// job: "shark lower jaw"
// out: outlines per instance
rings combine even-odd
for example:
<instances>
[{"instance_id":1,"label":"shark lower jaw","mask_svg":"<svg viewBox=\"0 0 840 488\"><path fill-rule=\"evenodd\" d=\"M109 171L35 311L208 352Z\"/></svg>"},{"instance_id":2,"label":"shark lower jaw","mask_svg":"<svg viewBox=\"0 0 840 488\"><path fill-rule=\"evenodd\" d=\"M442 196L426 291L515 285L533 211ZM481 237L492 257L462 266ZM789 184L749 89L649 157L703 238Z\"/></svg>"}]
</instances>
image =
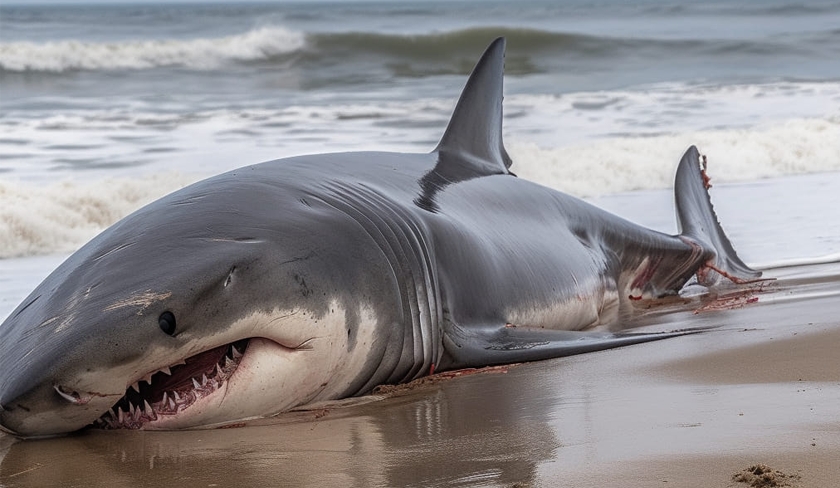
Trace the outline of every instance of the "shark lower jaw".
<instances>
[{"instance_id":1,"label":"shark lower jaw","mask_svg":"<svg viewBox=\"0 0 840 488\"><path fill-rule=\"evenodd\" d=\"M191 408L217 395L223 395L230 381L235 375L248 349L251 339L244 339L208 350L179 362L151 373L127 388L125 394L116 404L93 423L94 427L109 429L160 429L184 416L190 415Z\"/></svg>"}]
</instances>

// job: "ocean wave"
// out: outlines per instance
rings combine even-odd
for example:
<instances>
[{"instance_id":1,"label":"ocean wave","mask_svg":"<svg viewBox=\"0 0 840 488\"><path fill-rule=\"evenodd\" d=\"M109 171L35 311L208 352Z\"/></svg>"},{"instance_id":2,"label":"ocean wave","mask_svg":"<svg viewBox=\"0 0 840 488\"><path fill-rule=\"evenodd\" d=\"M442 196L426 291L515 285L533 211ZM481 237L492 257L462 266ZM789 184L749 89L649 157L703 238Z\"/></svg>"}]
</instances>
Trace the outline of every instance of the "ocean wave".
<instances>
[{"instance_id":1,"label":"ocean wave","mask_svg":"<svg viewBox=\"0 0 840 488\"><path fill-rule=\"evenodd\" d=\"M0 258L8 258L59 253L70 253L115 222L140 207L191 182L197 178L172 174L162 174L143 178L111 178L81 182L66 181L49 185L38 185L19 182L0 181Z\"/></svg>"},{"instance_id":2,"label":"ocean wave","mask_svg":"<svg viewBox=\"0 0 840 488\"><path fill-rule=\"evenodd\" d=\"M299 62L304 63L327 63L336 64L350 61L360 63L374 61L383 66L393 75L399 77L413 77L437 75L468 74L474 65L476 54L482 52L489 42L498 37L506 37L507 43L505 72L509 75L526 75L547 71L546 62L557 55L567 55L584 52L592 52L609 47L611 40L591 36L524 28L487 26L462 29L446 32L402 35L385 33L356 32L327 33L308 36L307 41L310 49Z\"/></svg>"},{"instance_id":3,"label":"ocean wave","mask_svg":"<svg viewBox=\"0 0 840 488\"><path fill-rule=\"evenodd\" d=\"M761 41L708 39L702 38L674 40L598 36L525 28L490 26L474 27L451 31L408 35L369 32L306 33L279 26L263 26L241 34L217 38L133 40L109 42L66 40L43 43L25 42L0 42L0 72L34 72L57 73L84 70L135 70L171 67L205 70L224 68L232 63L282 63L282 67L315 67L370 62L388 69L396 76L412 76L469 73L476 57L493 38L505 36L508 42L506 70L510 74L528 74L549 71L557 60L620 59L635 57L733 56L754 55L777 56L793 49L786 44Z\"/></svg>"},{"instance_id":4,"label":"ocean wave","mask_svg":"<svg viewBox=\"0 0 840 488\"><path fill-rule=\"evenodd\" d=\"M110 42L67 40L42 43L26 42L0 42L0 70L8 72L59 72L85 70L134 70L164 67L182 67L200 70L219 68L231 62L255 62L272 60L297 54L296 62L302 65L325 62L329 64L349 62L374 56L381 61L392 62L399 60L404 62L433 61L445 66L448 60L459 60L462 56L470 58L469 65L460 66L456 71L469 70L476 52L480 52L494 37L505 36L516 51L534 54L548 48L591 49L597 38L537 30L488 27L466 29L443 33L408 35L362 32L328 33L304 33L277 26L264 26L237 35L217 38L133 40Z\"/></svg>"},{"instance_id":5,"label":"ocean wave","mask_svg":"<svg viewBox=\"0 0 840 488\"><path fill-rule=\"evenodd\" d=\"M412 59L438 59L442 56L449 56L465 54L472 56L484 49L489 41L497 37L505 37L509 49L529 51L566 47L574 49L588 42L597 42L600 38L586 35L557 32L535 29L492 26L483 26L444 32L407 35L365 32L350 32L319 34L311 36L312 46L323 52L336 52L342 50L381 54Z\"/></svg>"},{"instance_id":6,"label":"ocean wave","mask_svg":"<svg viewBox=\"0 0 840 488\"><path fill-rule=\"evenodd\" d=\"M10 42L0 43L0 70L10 72L60 72L82 70L134 70L172 66L196 69L213 69L232 61L250 61L274 58L296 52L304 46L305 37L302 33L275 26L267 26L247 31L242 34L216 38L135 40L111 42L98 42L67 40L42 43L26 42Z\"/></svg>"},{"instance_id":7,"label":"ocean wave","mask_svg":"<svg viewBox=\"0 0 840 488\"><path fill-rule=\"evenodd\" d=\"M644 137L615 137L562 147L544 147L531 143L508 144L508 150L514 162L514 171L520 176L581 197L593 197L623 192L669 188L673 184L674 172L682 152L690 145L695 145L708 157L710 174L714 183L723 182L727 183L749 181L799 174L840 171L840 117L796 119L764 127L738 129L689 131L677 134L666 134Z\"/></svg>"},{"instance_id":8,"label":"ocean wave","mask_svg":"<svg viewBox=\"0 0 840 488\"><path fill-rule=\"evenodd\" d=\"M694 131L648 137L613 137L565 147L543 147L512 138L507 146L514 162L513 169L519 176L580 197L590 197L639 190L672 188L675 166L683 152L690 144L696 144L709 159L709 171L714 183L747 181L798 174L840 171L840 117L789 120L762 128ZM176 175L161 173L142 177L89 179L83 182L67 181L50 185L5 181L0 181L0 258L72 252L99 232L139 207L198 179L196 175Z\"/></svg>"}]
</instances>

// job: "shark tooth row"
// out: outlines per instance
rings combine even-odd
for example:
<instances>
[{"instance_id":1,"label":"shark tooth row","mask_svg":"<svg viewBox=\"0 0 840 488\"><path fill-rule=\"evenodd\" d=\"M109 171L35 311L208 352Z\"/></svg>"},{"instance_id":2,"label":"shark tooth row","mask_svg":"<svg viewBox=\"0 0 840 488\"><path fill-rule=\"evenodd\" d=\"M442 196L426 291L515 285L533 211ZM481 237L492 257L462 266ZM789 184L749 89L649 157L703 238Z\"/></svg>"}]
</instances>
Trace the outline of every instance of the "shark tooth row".
<instances>
[{"instance_id":1,"label":"shark tooth row","mask_svg":"<svg viewBox=\"0 0 840 488\"><path fill-rule=\"evenodd\" d=\"M131 388L138 393L140 393L140 382L144 382L148 385L151 385L153 376L158 373L162 373L171 376L171 367L179 365L186 364L184 360L179 363L159 369L159 370L149 373L145 376L139 380L133 383L130 387Z\"/></svg>"},{"instance_id":2,"label":"shark tooth row","mask_svg":"<svg viewBox=\"0 0 840 488\"><path fill-rule=\"evenodd\" d=\"M145 399L142 406L136 406L128 401L128 407L126 411L116 406L109 410L101 417L97 420L96 424L101 427L110 428L139 428L144 423L158 419L155 411Z\"/></svg>"},{"instance_id":3,"label":"shark tooth row","mask_svg":"<svg viewBox=\"0 0 840 488\"><path fill-rule=\"evenodd\" d=\"M122 408L118 405L109 410L95 422L98 427L114 429L121 428L138 429L145 423L157 420L159 415L173 415L185 409L200 399L210 395L229 379L232 375L244 353L240 351L235 345L231 345L222 362L216 364L208 377L208 373L202 373L201 377L192 377L192 390L182 391L173 390L164 392L162 399L151 404L145 398L142 405L135 405L130 400L126 400L127 406ZM150 378L159 371L171 376L171 367L167 367L147 375L129 387L140 393L139 381L145 381L151 385ZM182 361L172 367L186 363Z\"/></svg>"}]
</instances>

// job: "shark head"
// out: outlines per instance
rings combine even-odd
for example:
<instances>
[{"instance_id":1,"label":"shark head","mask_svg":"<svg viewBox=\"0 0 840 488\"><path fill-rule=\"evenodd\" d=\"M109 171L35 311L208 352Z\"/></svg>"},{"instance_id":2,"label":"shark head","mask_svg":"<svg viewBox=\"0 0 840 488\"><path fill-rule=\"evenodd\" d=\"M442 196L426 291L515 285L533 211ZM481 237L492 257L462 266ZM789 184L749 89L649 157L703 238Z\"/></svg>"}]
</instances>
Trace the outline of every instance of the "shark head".
<instances>
[{"instance_id":1,"label":"shark head","mask_svg":"<svg viewBox=\"0 0 840 488\"><path fill-rule=\"evenodd\" d=\"M362 338L355 337L366 312L341 290L364 289L365 284L342 282L359 275L343 268L324 233L342 227L327 210L296 198L293 191L265 187L264 176L228 173L181 190L130 215L80 249L52 273L0 326L0 427L22 438L70 432L92 424L108 428L174 429L207 426L269 415L309 401L353 393L359 386L341 377L361 368ZM372 297L383 290L368 290Z\"/></svg>"}]
</instances>

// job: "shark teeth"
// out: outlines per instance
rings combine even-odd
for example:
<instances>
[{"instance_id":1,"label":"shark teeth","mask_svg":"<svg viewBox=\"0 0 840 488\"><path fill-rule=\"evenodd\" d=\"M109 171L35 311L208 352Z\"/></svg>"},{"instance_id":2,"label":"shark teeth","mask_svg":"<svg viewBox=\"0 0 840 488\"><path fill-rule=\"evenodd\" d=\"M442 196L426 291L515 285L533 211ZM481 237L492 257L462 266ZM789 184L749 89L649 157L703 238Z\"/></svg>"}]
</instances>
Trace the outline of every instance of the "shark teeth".
<instances>
[{"instance_id":1,"label":"shark teeth","mask_svg":"<svg viewBox=\"0 0 840 488\"><path fill-rule=\"evenodd\" d=\"M194 356L149 373L127 386L126 393L114 407L106 412L94 422L95 426L114 429L118 428L139 429L148 422L157 421L166 416L176 415L200 400L222 388L238 367L247 346L247 339L236 343L228 344L223 353L219 352L218 360L202 370L190 372L191 376L184 375L183 367L199 369L195 365L206 364L206 360ZM68 401L80 401L61 387L55 389ZM213 354L209 350L201 354Z\"/></svg>"},{"instance_id":2,"label":"shark teeth","mask_svg":"<svg viewBox=\"0 0 840 488\"><path fill-rule=\"evenodd\" d=\"M171 377L172 372L171 371L171 367L174 366L184 365L187 363L183 360L171 366L167 366L157 370L149 373L142 377L137 383L139 384L140 381L146 382L148 384L152 384L152 378L155 374L159 373L163 373Z\"/></svg>"}]
</instances>

